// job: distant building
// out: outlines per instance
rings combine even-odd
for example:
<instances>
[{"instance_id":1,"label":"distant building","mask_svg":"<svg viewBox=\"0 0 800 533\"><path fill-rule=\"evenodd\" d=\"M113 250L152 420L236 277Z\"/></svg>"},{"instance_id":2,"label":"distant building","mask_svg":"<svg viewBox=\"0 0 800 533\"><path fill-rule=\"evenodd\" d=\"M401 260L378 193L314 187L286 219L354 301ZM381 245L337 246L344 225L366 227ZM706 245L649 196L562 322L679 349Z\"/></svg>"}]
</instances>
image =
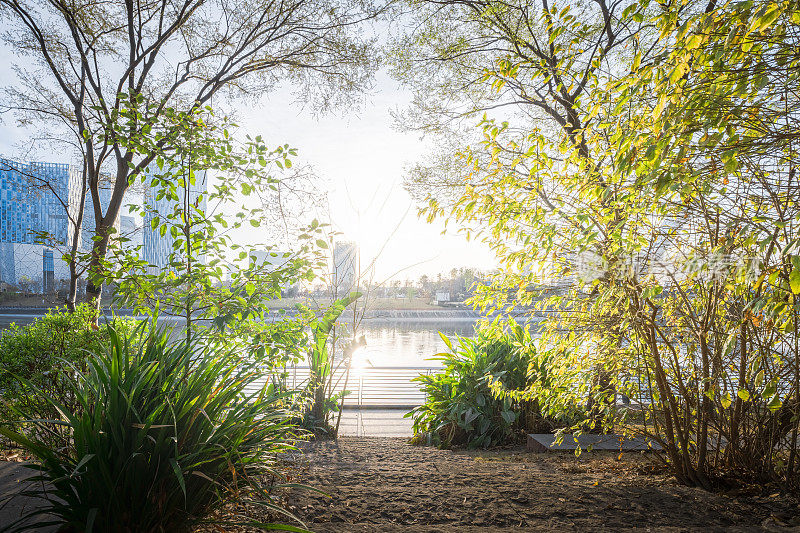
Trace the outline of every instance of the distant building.
<instances>
[{"instance_id":1,"label":"distant building","mask_svg":"<svg viewBox=\"0 0 800 533\"><path fill-rule=\"evenodd\" d=\"M249 254L250 266L264 266L264 265L277 268L283 265L286 261L286 252L263 250L250 250Z\"/></svg>"},{"instance_id":2,"label":"distant building","mask_svg":"<svg viewBox=\"0 0 800 533\"><path fill-rule=\"evenodd\" d=\"M445 291L436 291L434 300L436 305L441 305L445 303L450 302L450 293Z\"/></svg>"},{"instance_id":3,"label":"distant building","mask_svg":"<svg viewBox=\"0 0 800 533\"><path fill-rule=\"evenodd\" d=\"M250 264L251 267L259 267L263 268L264 273L276 271L282 268L290 258L289 252L262 250L252 250L249 252ZM295 280L294 282L284 279L279 281L282 296L294 296L299 289L299 282Z\"/></svg>"},{"instance_id":4,"label":"distant building","mask_svg":"<svg viewBox=\"0 0 800 533\"><path fill-rule=\"evenodd\" d=\"M73 165L40 162L24 163L0 158L0 241L33 244L37 242L36 232L46 232L59 242L68 243L73 235L73 228L69 223L68 214L73 217L78 213L81 183L77 169ZM64 209L64 205L68 207L69 213Z\"/></svg>"},{"instance_id":5,"label":"distant building","mask_svg":"<svg viewBox=\"0 0 800 533\"><path fill-rule=\"evenodd\" d=\"M358 253L358 246L353 242L340 241L335 243L333 257L332 282L332 289L334 297L339 298L346 296L357 287Z\"/></svg>"},{"instance_id":6,"label":"distant building","mask_svg":"<svg viewBox=\"0 0 800 533\"><path fill-rule=\"evenodd\" d=\"M130 250L135 250L139 247L143 246L143 239L144 233L142 225L136 225L136 220L133 216L121 215L119 222L119 233L120 237L128 239L127 243L124 243L123 248Z\"/></svg>"},{"instance_id":7,"label":"distant building","mask_svg":"<svg viewBox=\"0 0 800 533\"><path fill-rule=\"evenodd\" d=\"M66 263L60 260L60 253L54 253L53 246L71 244L75 229L68 219L79 212L81 186L80 175L73 165L37 162L26 163L0 158L0 283L32 292L48 292L54 290L58 281L70 278ZM46 246L41 238L46 234Z\"/></svg>"},{"instance_id":8,"label":"distant building","mask_svg":"<svg viewBox=\"0 0 800 533\"><path fill-rule=\"evenodd\" d=\"M166 268L169 264L169 258L173 251L174 238L169 231L162 236L157 228L153 230L151 224L156 217L165 218L182 208L186 196L183 188L177 186L179 201L172 201L164 197L159 198L154 196L155 190L148 187L145 197L146 210L143 222L142 251L142 259L146 261L156 269ZM205 171L197 171L195 175L195 183L189 186L189 200L193 205L198 204L199 209L206 211L207 180ZM152 164L148 167L147 172L152 175L159 173L158 167Z\"/></svg>"}]
</instances>

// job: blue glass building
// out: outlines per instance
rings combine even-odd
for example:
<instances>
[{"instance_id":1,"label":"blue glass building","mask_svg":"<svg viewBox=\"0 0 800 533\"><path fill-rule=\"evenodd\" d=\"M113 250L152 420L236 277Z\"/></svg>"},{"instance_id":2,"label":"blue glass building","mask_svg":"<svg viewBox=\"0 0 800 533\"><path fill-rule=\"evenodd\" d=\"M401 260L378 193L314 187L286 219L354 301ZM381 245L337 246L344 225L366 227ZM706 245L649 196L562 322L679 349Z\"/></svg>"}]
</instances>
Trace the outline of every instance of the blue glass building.
<instances>
[{"instance_id":1,"label":"blue glass building","mask_svg":"<svg viewBox=\"0 0 800 533\"><path fill-rule=\"evenodd\" d=\"M38 233L46 232L59 242L67 242L72 234L64 204L68 206L71 212L76 212L80 185L78 173L72 165L64 164L35 162L31 163L22 163L0 158L0 241L31 244L39 242L37 238Z\"/></svg>"},{"instance_id":2,"label":"blue glass building","mask_svg":"<svg viewBox=\"0 0 800 533\"><path fill-rule=\"evenodd\" d=\"M62 245L71 242L74 229L68 218L78 212L80 179L75 166L64 164L35 162L25 163L0 158L0 281L12 285L27 284L33 290L53 290L54 282L63 271L61 261L53 262L54 253L50 246Z\"/></svg>"},{"instance_id":3,"label":"blue glass building","mask_svg":"<svg viewBox=\"0 0 800 533\"><path fill-rule=\"evenodd\" d=\"M176 209L182 209L184 198L184 190L178 185L179 202L169 200L163 196L159 198L157 194L153 194L154 190L148 188L145 197L146 210L143 222L143 236L142 259L158 269L165 269L169 264L169 258L173 251L174 238L168 230L163 236L158 229L152 230L151 222L157 217L164 219L176 213ZM205 171L197 171L195 175L194 183L189 186L189 199L192 204L198 204L199 209L206 211L207 184ZM152 175L161 173L155 165L151 165L146 171Z\"/></svg>"}]
</instances>

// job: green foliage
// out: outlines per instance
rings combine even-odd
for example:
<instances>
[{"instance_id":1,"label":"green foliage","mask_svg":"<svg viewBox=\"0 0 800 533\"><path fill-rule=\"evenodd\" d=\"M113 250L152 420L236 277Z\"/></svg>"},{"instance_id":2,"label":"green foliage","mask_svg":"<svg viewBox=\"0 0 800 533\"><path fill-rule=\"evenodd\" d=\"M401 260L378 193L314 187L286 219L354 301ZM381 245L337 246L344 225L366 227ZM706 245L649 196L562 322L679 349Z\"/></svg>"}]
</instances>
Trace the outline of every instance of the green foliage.
<instances>
[{"instance_id":1,"label":"green foliage","mask_svg":"<svg viewBox=\"0 0 800 533\"><path fill-rule=\"evenodd\" d=\"M263 228L266 240L275 207L265 203L285 187L279 173L298 152L287 145L268 148L261 137L238 139L236 125L224 118L217 118L210 108L197 108L186 114L167 108L153 125L153 137L129 139L130 150L156 156L148 171L132 175L131 179L141 181L149 189L145 204L128 206L150 222L150 229L173 239L166 268L159 268L139 258L141 251L129 249L127 237L117 239L109 254L104 283L115 284L117 303L150 314L183 316L188 336L197 328L197 320L212 319L220 331L233 321L258 320L264 317L266 301L281 297L281 288L299 281L312 279L325 260L316 243L327 227L315 220L299 232L295 249L290 253L277 252L274 244L260 243L243 244L242 234L249 227ZM250 250L268 251L271 257L265 261L255 261ZM194 187L204 173L208 190L201 193ZM172 206L168 210L156 208L156 202ZM169 150L160 144L165 135L169 140ZM254 208L252 198L263 202Z\"/></svg>"},{"instance_id":2,"label":"green foliage","mask_svg":"<svg viewBox=\"0 0 800 533\"><path fill-rule=\"evenodd\" d=\"M67 368L87 369L87 359L106 345L109 339L108 332L105 328L95 329L92 325L95 314L88 305L79 305L72 314L65 309L50 309L46 315L23 327L12 324L0 333L0 393L4 402L0 408L0 420L7 422L14 418L10 406L23 409L33 417L47 419L55 417L57 413L51 404L43 399L41 395L32 394L29 383L48 396L73 408L78 408L64 373ZM130 319L115 317L109 323L122 334L132 331L134 322Z\"/></svg>"},{"instance_id":3,"label":"green foliage","mask_svg":"<svg viewBox=\"0 0 800 533\"><path fill-rule=\"evenodd\" d=\"M429 24L478 28L481 38L514 44L499 54L487 56L466 44L445 67L469 74L482 65L484 89L495 96L493 103L519 106L520 114L483 117L478 129L480 140L454 153L461 188L450 203L429 197L428 218L443 216L491 245L502 262L490 285L481 286L474 302L485 310L543 315L543 342L552 356L553 373L568 396L584 395L590 403L592 424L623 425L623 430L648 434L660 443L678 481L711 489L728 480L773 481L799 488L800 354L798 350L800 217L797 125L800 25L797 1L712 3L692 0L679 3L595 3L605 13L593 18L587 5L537 7L525 2L489 2L486 10L453 2L447 23L438 18ZM642 402L644 413L629 425L612 401L619 392ZM440 34L429 43L446 41Z\"/></svg>"},{"instance_id":4,"label":"green foliage","mask_svg":"<svg viewBox=\"0 0 800 533\"><path fill-rule=\"evenodd\" d=\"M480 329L475 339L456 336L454 340L441 335L450 350L433 358L442 362L443 371L432 374L422 374L413 380L421 384L426 397L425 403L405 415L414 419L414 430L417 440L430 436L431 441L439 446L464 445L474 448L509 443L519 437L519 430L537 424L537 428L553 429L554 420L543 420L537 402L523 399L521 395L532 386L533 382L546 386L549 372L546 359L538 357L529 333L518 326L512 333L506 334L496 328Z\"/></svg>"},{"instance_id":5,"label":"green foliage","mask_svg":"<svg viewBox=\"0 0 800 533\"><path fill-rule=\"evenodd\" d=\"M128 147L138 153L154 155L154 161L146 172L139 168L130 178L141 182L147 189L145 204L128 206L149 222L150 230L173 239L166 268L150 265L140 257L141 251L132 249L126 236L115 240L109 252L103 283L116 285L115 302L154 317L168 315L181 316L187 339L198 332L213 337L214 342L258 356L266 367L274 371L301 358L306 340L303 321L282 316L280 320L268 316L267 302L281 297L282 288L314 278L325 262L318 243L328 230L326 225L314 220L299 230L292 252L278 252L274 243L275 212L283 212L282 205L277 205L291 176L282 175L298 152L288 146L267 147L262 137L238 136L236 125L225 118L216 117L209 107L198 107L187 114L166 108L152 124L152 137L128 139ZM249 243L251 227L261 228L262 243ZM200 192L194 186L204 173L208 190ZM143 118L132 111L127 120L134 122ZM252 250L268 253L256 260ZM289 186L293 191L300 185L293 182Z\"/></svg>"},{"instance_id":6,"label":"green foliage","mask_svg":"<svg viewBox=\"0 0 800 533\"><path fill-rule=\"evenodd\" d=\"M335 301L319 318L313 309L300 305L299 310L301 315L310 328L311 334L307 342L307 359L310 370L310 378L308 389L310 396L310 405L305 411L303 418L303 425L319 436L335 436L335 429L331 427L328 419L331 413L338 409L338 400L341 398L333 393L333 358L328 345L336 340L331 338L331 334L335 327L337 321L347 307L361 297L361 293L353 292L346 296ZM346 390L341 394L347 394Z\"/></svg>"},{"instance_id":7,"label":"green foliage","mask_svg":"<svg viewBox=\"0 0 800 533\"><path fill-rule=\"evenodd\" d=\"M32 489L29 495L44 500L45 505L29 514L46 516L77 531L191 531L194 526L230 501L254 504L282 514L270 491L280 486L282 477L275 454L291 449L287 442L293 436L288 413L279 407L283 399L269 386L256 386L261 376L256 363L235 353L217 350L197 336L191 343L169 341L169 331L122 336L109 327L105 347L91 359L87 373L65 374L80 409L71 409L29 382L30 389L48 400L63 415L54 421L31 421L43 432L52 432L54 427L63 426L71 431L56 445L1 427L0 433L30 450L39 462L28 466L37 473L31 479L49 484L53 488L44 493ZM236 509L228 521L234 523L252 523ZM20 416L31 416L20 409Z\"/></svg>"}]
</instances>

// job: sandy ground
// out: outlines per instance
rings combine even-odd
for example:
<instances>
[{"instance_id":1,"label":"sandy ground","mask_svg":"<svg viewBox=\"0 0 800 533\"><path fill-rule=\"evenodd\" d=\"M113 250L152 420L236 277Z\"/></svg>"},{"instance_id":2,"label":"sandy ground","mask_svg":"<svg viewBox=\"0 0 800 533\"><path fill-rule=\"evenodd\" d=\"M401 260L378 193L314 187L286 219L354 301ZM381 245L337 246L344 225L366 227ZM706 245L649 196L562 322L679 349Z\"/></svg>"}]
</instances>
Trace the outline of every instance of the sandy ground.
<instances>
[{"instance_id":1,"label":"sandy ground","mask_svg":"<svg viewBox=\"0 0 800 533\"><path fill-rule=\"evenodd\" d=\"M341 532L476 533L547 531L759 532L800 532L800 501L765 489L736 494L711 493L678 485L645 453L585 453L578 457L568 453L530 454L519 448L497 451L447 451L408 445L405 438L369 437L341 437L338 442L302 443L302 452L285 457L294 481L329 492L330 497L298 488L287 496L292 511L303 519L310 530L319 533ZM14 494L22 488L20 480L28 476L19 463L0 461L0 494ZM0 529L36 503L24 499L16 499L0 508ZM256 529L205 526L202 532L252 531ZM30 532L48 533L55 528L29 528ZM286 523L286 518L264 517Z\"/></svg>"},{"instance_id":2,"label":"sandy ground","mask_svg":"<svg viewBox=\"0 0 800 533\"><path fill-rule=\"evenodd\" d=\"M579 457L569 454L529 454L520 449L488 452L445 451L408 445L401 438L342 438L337 442L305 443L305 455L299 457L299 481L330 492L331 498L309 492L296 492L288 500L310 529L317 532L380 532L387 531L468 533L512 531L800 531L800 508L797 500L784 496L767 494L731 496L680 486L654 465L652 458L638 453L625 454L619 460L617 453L586 453Z\"/></svg>"}]
</instances>

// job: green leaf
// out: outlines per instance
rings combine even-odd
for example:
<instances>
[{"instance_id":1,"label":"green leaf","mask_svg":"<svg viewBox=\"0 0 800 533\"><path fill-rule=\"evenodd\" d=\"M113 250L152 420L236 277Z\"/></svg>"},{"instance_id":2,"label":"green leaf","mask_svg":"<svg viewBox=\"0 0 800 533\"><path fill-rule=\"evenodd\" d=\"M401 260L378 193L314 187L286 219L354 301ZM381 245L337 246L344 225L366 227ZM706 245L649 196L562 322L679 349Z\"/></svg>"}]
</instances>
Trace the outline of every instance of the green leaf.
<instances>
[{"instance_id":1,"label":"green leaf","mask_svg":"<svg viewBox=\"0 0 800 533\"><path fill-rule=\"evenodd\" d=\"M175 473L184 496L185 499L187 495L186 490L185 480L183 474L179 465L175 458L171 458L170 461L172 468Z\"/></svg>"},{"instance_id":2,"label":"green leaf","mask_svg":"<svg viewBox=\"0 0 800 533\"><path fill-rule=\"evenodd\" d=\"M94 525L98 512L98 508L94 507L96 508L91 508L87 514L86 526L85 527L85 533L92 533Z\"/></svg>"},{"instance_id":3,"label":"green leaf","mask_svg":"<svg viewBox=\"0 0 800 533\"><path fill-rule=\"evenodd\" d=\"M780 399L777 394L775 394L767 405L770 410L774 413L775 412L781 407L782 403Z\"/></svg>"},{"instance_id":4,"label":"green leaf","mask_svg":"<svg viewBox=\"0 0 800 533\"><path fill-rule=\"evenodd\" d=\"M452 341L443 333L441 332L442 331L438 332L440 337L451 352L453 349Z\"/></svg>"},{"instance_id":5,"label":"green leaf","mask_svg":"<svg viewBox=\"0 0 800 533\"><path fill-rule=\"evenodd\" d=\"M74 468L71 474L71 478L79 474L79 471L82 466L95 457L95 454L88 454L83 456L76 466Z\"/></svg>"},{"instance_id":6,"label":"green leaf","mask_svg":"<svg viewBox=\"0 0 800 533\"><path fill-rule=\"evenodd\" d=\"M740 389L737 393L738 397L744 401L749 401L750 397L750 395L748 391L744 389Z\"/></svg>"},{"instance_id":7,"label":"green leaf","mask_svg":"<svg viewBox=\"0 0 800 533\"><path fill-rule=\"evenodd\" d=\"M726 394L720 397L720 402L723 408L725 409L729 408L732 403L732 400L730 396L730 393L726 393Z\"/></svg>"},{"instance_id":8,"label":"green leaf","mask_svg":"<svg viewBox=\"0 0 800 533\"><path fill-rule=\"evenodd\" d=\"M699 34L695 34L690 37L687 42L686 45L687 50L692 50L700 47L703 41L703 36Z\"/></svg>"},{"instance_id":9,"label":"green leaf","mask_svg":"<svg viewBox=\"0 0 800 533\"><path fill-rule=\"evenodd\" d=\"M764 390L762 394L762 398L766 399L770 398L775 395L777 391L777 387L775 381L768 383Z\"/></svg>"},{"instance_id":10,"label":"green leaf","mask_svg":"<svg viewBox=\"0 0 800 533\"><path fill-rule=\"evenodd\" d=\"M776 3L771 7L762 15L754 20L749 30L750 32L757 31L762 31L774 23L780 15L781 11L781 3Z\"/></svg>"},{"instance_id":11,"label":"green leaf","mask_svg":"<svg viewBox=\"0 0 800 533\"><path fill-rule=\"evenodd\" d=\"M791 271L789 278L790 288L793 294L800 294L800 269L795 269Z\"/></svg>"}]
</instances>

